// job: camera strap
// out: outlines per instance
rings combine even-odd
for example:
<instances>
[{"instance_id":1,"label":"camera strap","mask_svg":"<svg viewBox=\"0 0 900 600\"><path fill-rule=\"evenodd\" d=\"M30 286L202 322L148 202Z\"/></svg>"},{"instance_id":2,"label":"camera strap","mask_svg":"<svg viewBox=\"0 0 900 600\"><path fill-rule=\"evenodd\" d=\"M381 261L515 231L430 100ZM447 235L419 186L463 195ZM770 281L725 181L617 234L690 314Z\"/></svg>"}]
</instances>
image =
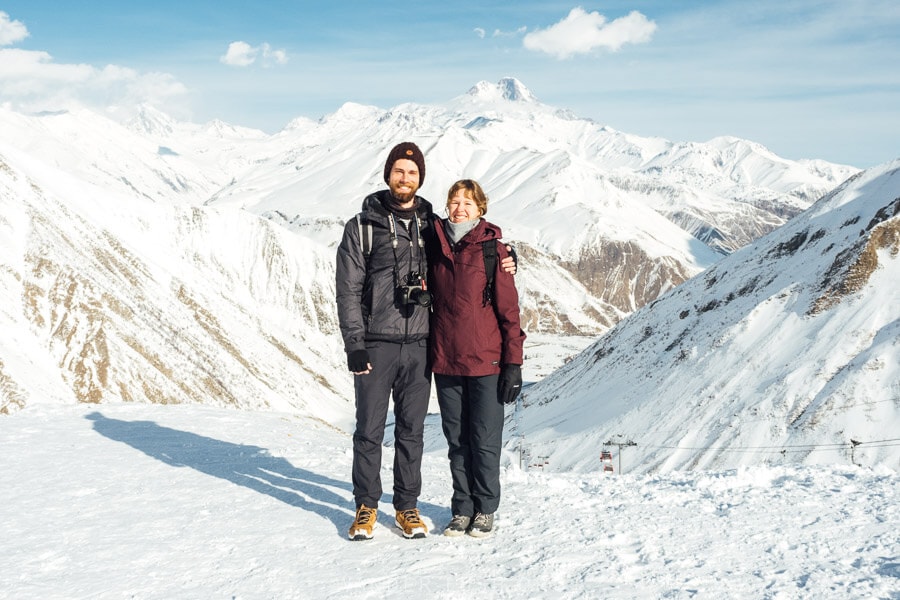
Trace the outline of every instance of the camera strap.
<instances>
[{"instance_id":1,"label":"camera strap","mask_svg":"<svg viewBox=\"0 0 900 600\"><path fill-rule=\"evenodd\" d=\"M416 213L413 221L415 225L415 243L411 243L411 251L410 263L412 263L413 253L418 263L418 272L424 274L424 265L423 261L424 253L424 240L421 234L421 222L418 213ZM394 271L395 285L399 285L401 281L399 259L397 252L399 244L397 233L397 219L393 212L389 212L389 232L394 258ZM418 246L418 251L412 251L414 246ZM412 237L412 231L410 233Z\"/></svg>"}]
</instances>

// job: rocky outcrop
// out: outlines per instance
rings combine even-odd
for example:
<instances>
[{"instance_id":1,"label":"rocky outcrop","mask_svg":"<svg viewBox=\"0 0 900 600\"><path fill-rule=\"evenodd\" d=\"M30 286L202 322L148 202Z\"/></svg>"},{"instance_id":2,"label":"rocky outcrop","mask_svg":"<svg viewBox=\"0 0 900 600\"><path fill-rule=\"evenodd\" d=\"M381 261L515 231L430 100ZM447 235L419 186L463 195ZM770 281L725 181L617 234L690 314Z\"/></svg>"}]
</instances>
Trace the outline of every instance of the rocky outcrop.
<instances>
[{"instance_id":1,"label":"rocky outcrop","mask_svg":"<svg viewBox=\"0 0 900 600\"><path fill-rule=\"evenodd\" d=\"M882 250L895 258L900 250L900 198L896 198L877 212L874 218L860 230L860 238L854 245L838 253L830 268L825 274L820 287L820 294L813 303L809 313L816 314L829 309L844 298L861 290L867 283L872 274L879 266L879 254ZM844 227L857 226L857 222L846 222Z\"/></svg>"},{"instance_id":2,"label":"rocky outcrop","mask_svg":"<svg viewBox=\"0 0 900 600\"><path fill-rule=\"evenodd\" d=\"M596 246L582 249L577 261L567 261L561 262L589 292L623 312L629 313L652 301L668 290L680 284L695 274L688 268L669 257L653 258L639 245L633 242L606 241Z\"/></svg>"}]
</instances>

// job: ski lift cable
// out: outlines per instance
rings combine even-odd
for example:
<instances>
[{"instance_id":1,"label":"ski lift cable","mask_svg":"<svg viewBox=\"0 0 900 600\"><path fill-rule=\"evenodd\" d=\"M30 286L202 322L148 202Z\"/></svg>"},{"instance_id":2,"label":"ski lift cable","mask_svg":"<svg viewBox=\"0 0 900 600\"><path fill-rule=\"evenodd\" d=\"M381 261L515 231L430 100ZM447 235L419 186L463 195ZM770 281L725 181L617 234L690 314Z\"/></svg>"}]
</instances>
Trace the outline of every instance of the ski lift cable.
<instances>
[{"instance_id":1,"label":"ski lift cable","mask_svg":"<svg viewBox=\"0 0 900 600\"><path fill-rule=\"evenodd\" d=\"M677 450L718 450L726 452L761 451L789 451L796 452L835 449L847 448L849 443L833 443L826 444L785 445L775 446L735 446L727 447L705 446L693 447L683 446L651 445L643 444L644 447L651 448ZM900 445L900 438L892 438L894 439L876 440L868 442L858 442L851 444L855 446L878 447L891 447Z\"/></svg>"}]
</instances>

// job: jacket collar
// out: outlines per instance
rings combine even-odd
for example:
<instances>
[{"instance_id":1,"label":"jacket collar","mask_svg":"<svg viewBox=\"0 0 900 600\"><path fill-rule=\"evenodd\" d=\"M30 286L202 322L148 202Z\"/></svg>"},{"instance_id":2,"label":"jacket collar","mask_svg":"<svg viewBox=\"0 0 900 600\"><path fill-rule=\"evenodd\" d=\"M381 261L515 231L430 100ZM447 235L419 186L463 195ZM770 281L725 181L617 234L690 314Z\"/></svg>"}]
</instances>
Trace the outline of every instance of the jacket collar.
<instances>
[{"instance_id":1,"label":"jacket collar","mask_svg":"<svg viewBox=\"0 0 900 600\"><path fill-rule=\"evenodd\" d=\"M389 213L384 207L382 200L391 193L388 189L383 189L369 195L363 200L362 211L368 218L378 222L386 224L389 217ZM417 214L424 224L430 221L433 211L431 203L420 196L416 196L418 205Z\"/></svg>"}]
</instances>

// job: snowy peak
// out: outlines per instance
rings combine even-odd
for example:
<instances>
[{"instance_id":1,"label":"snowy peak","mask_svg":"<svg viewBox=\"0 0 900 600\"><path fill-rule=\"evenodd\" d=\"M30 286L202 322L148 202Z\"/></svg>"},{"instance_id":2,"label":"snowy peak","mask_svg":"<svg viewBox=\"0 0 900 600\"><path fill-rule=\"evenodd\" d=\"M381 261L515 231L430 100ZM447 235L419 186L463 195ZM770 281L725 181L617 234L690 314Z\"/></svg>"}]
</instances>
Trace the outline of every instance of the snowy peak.
<instances>
[{"instance_id":1,"label":"snowy peak","mask_svg":"<svg viewBox=\"0 0 900 600\"><path fill-rule=\"evenodd\" d=\"M176 129L176 121L168 115L157 109L149 105L141 105L134 116L129 119L124 123L125 127L133 132L154 137L168 137L175 133Z\"/></svg>"},{"instance_id":2,"label":"snowy peak","mask_svg":"<svg viewBox=\"0 0 900 600\"><path fill-rule=\"evenodd\" d=\"M468 95L478 99L489 101L505 100L513 102L520 102L529 103L538 102L533 93L521 82L515 78L509 77L500 79L496 84L492 84L486 81L479 82L468 91Z\"/></svg>"},{"instance_id":3,"label":"snowy peak","mask_svg":"<svg viewBox=\"0 0 900 600\"><path fill-rule=\"evenodd\" d=\"M224 139L261 139L267 136L265 133L256 129L235 126L219 119L215 119L205 124L202 129L208 136Z\"/></svg>"}]
</instances>

